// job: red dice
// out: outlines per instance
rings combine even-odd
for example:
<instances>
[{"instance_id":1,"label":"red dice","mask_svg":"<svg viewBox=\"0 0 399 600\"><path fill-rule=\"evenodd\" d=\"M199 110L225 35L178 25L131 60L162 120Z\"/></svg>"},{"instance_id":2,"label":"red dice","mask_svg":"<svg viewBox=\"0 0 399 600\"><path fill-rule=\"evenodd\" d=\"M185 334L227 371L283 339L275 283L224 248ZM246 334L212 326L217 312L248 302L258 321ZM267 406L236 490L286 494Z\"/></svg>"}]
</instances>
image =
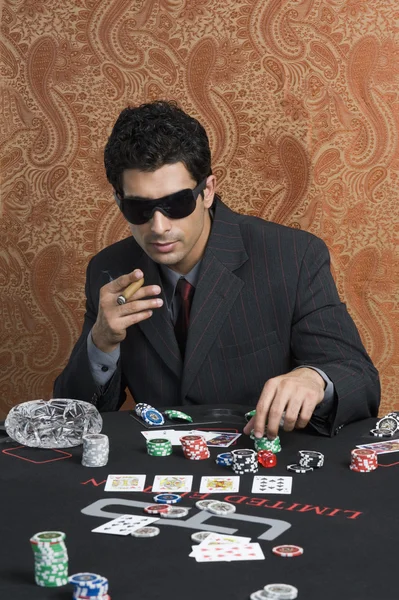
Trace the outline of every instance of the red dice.
<instances>
[{"instance_id":1,"label":"red dice","mask_svg":"<svg viewBox=\"0 0 399 600\"><path fill-rule=\"evenodd\" d=\"M273 452L266 450L260 450L258 453L258 461L263 467L270 468L276 466L277 462L277 458L276 456Z\"/></svg>"}]
</instances>

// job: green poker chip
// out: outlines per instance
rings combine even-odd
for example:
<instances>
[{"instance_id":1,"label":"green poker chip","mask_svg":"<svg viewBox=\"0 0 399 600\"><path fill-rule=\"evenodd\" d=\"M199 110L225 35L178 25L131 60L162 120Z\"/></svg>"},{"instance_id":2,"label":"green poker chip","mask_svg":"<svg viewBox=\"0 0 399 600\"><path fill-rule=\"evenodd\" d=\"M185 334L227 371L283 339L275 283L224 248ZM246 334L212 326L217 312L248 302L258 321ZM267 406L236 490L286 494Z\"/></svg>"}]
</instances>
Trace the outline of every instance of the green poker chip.
<instances>
[{"instance_id":1,"label":"green poker chip","mask_svg":"<svg viewBox=\"0 0 399 600\"><path fill-rule=\"evenodd\" d=\"M178 410L174 410L170 409L171 410L165 410L164 413L170 420L181 420L187 422L193 422L193 420L191 416L183 412Z\"/></svg>"},{"instance_id":2,"label":"green poker chip","mask_svg":"<svg viewBox=\"0 0 399 600\"><path fill-rule=\"evenodd\" d=\"M248 423L251 419L251 418L255 416L256 414L256 409L250 411L246 413L245 412L245 417Z\"/></svg>"}]
</instances>

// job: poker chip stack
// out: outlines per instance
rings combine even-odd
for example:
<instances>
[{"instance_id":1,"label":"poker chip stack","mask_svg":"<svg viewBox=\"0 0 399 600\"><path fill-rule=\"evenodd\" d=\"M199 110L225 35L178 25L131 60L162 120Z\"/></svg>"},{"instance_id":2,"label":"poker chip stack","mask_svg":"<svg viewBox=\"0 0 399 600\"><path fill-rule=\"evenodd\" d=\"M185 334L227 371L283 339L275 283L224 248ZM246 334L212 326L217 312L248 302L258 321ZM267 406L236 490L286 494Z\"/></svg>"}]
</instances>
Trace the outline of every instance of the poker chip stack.
<instances>
[{"instance_id":1,"label":"poker chip stack","mask_svg":"<svg viewBox=\"0 0 399 600\"><path fill-rule=\"evenodd\" d=\"M65 541L65 533L58 531L45 531L34 534L30 540L35 562L35 580L36 584L42 587L59 587L68 584L68 556Z\"/></svg>"},{"instance_id":2,"label":"poker chip stack","mask_svg":"<svg viewBox=\"0 0 399 600\"><path fill-rule=\"evenodd\" d=\"M363 473L367 473L377 469L378 465L378 459L377 454L374 450L368 449L362 449L356 448L351 451L351 458L350 469L353 471Z\"/></svg>"},{"instance_id":3,"label":"poker chip stack","mask_svg":"<svg viewBox=\"0 0 399 600\"><path fill-rule=\"evenodd\" d=\"M270 440L266 437L260 438L256 438L252 429L250 436L254 443L255 451L266 450L270 451L276 454L281 451L281 445L279 435L274 440Z\"/></svg>"},{"instance_id":4,"label":"poker chip stack","mask_svg":"<svg viewBox=\"0 0 399 600\"><path fill-rule=\"evenodd\" d=\"M82 465L88 467L101 467L107 465L109 456L109 439L107 435L103 434L87 434L83 436L83 444Z\"/></svg>"},{"instance_id":5,"label":"poker chip stack","mask_svg":"<svg viewBox=\"0 0 399 600\"><path fill-rule=\"evenodd\" d=\"M135 413L148 425L155 426L159 426L165 424L165 420L161 412L156 409L150 405L145 403L138 403L135 407Z\"/></svg>"},{"instance_id":6,"label":"poker chip stack","mask_svg":"<svg viewBox=\"0 0 399 600\"><path fill-rule=\"evenodd\" d=\"M224 453L218 454L215 461L217 465L222 466L231 467L232 465L233 460L231 452L228 452Z\"/></svg>"},{"instance_id":7,"label":"poker chip stack","mask_svg":"<svg viewBox=\"0 0 399 600\"><path fill-rule=\"evenodd\" d=\"M321 468L324 464L324 455L320 452L308 450L298 450L298 464L303 467Z\"/></svg>"},{"instance_id":8,"label":"poker chip stack","mask_svg":"<svg viewBox=\"0 0 399 600\"><path fill-rule=\"evenodd\" d=\"M106 578L94 573L88 573L80 573L70 576L68 581L74 586L73 599L76 600L96 599L105 600L112 600L108 594L108 581Z\"/></svg>"},{"instance_id":9,"label":"poker chip stack","mask_svg":"<svg viewBox=\"0 0 399 600\"><path fill-rule=\"evenodd\" d=\"M385 438L391 437L399 431L399 414L395 412L387 414L378 421L375 429L371 429L370 432L373 436Z\"/></svg>"},{"instance_id":10,"label":"poker chip stack","mask_svg":"<svg viewBox=\"0 0 399 600\"><path fill-rule=\"evenodd\" d=\"M147 447L147 452L150 456L154 456L159 457L172 455L173 449L171 441L165 438L155 438L153 439L148 439L146 443Z\"/></svg>"},{"instance_id":11,"label":"poker chip stack","mask_svg":"<svg viewBox=\"0 0 399 600\"><path fill-rule=\"evenodd\" d=\"M207 459L211 456L208 448L206 442L205 438L199 435L187 435L180 438L181 443L184 455L187 459L194 460L202 460Z\"/></svg>"},{"instance_id":12,"label":"poker chip stack","mask_svg":"<svg viewBox=\"0 0 399 600\"><path fill-rule=\"evenodd\" d=\"M232 469L236 475L241 475L247 473L258 473L258 465L257 454L254 450L248 449L243 449L241 450L234 450L231 452L232 456Z\"/></svg>"}]
</instances>

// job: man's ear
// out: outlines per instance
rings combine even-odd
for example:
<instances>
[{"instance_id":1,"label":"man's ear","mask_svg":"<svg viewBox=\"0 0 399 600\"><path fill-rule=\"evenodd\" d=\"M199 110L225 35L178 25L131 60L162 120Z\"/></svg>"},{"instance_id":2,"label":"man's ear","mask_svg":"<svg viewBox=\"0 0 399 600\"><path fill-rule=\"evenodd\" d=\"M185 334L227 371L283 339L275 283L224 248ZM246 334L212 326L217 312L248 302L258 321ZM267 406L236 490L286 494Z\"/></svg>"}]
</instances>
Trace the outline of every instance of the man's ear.
<instances>
[{"instance_id":1,"label":"man's ear","mask_svg":"<svg viewBox=\"0 0 399 600\"><path fill-rule=\"evenodd\" d=\"M216 179L214 175L210 175L207 179L206 186L203 191L203 195L204 207L209 209L212 205L214 200L216 185Z\"/></svg>"}]
</instances>

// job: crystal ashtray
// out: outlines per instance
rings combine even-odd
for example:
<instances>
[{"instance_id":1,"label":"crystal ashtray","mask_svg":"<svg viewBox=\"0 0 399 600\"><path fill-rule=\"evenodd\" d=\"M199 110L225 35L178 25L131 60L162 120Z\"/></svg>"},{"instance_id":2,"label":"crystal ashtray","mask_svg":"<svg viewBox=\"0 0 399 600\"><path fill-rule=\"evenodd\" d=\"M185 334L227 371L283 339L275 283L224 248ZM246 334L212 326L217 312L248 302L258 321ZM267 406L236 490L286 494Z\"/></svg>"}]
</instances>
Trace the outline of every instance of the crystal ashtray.
<instances>
[{"instance_id":1,"label":"crystal ashtray","mask_svg":"<svg viewBox=\"0 0 399 600\"><path fill-rule=\"evenodd\" d=\"M37 400L24 402L13 407L10 411L5 421L6 432L14 440L29 447L48 448L65 448L81 445L83 436L89 433L98 433L102 431L103 420L96 407L89 403L79 400L63 399Z\"/></svg>"}]
</instances>

